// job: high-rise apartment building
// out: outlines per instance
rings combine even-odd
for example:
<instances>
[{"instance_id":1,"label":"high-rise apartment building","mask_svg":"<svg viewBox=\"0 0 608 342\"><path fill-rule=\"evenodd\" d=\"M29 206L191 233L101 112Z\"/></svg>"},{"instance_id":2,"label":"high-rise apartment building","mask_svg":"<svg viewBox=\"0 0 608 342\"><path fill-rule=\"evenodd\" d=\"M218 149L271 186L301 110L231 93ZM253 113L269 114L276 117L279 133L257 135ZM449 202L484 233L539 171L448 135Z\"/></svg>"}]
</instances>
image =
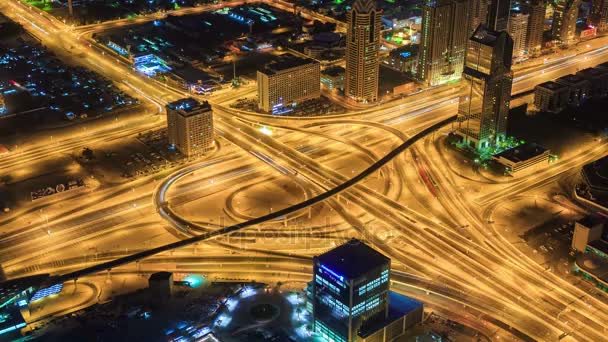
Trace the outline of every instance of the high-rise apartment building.
<instances>
[{"instance_id":1,"label":"high-rise apartment building","mask_svg":"<svg viewBox=\"0 0 608 342\"><path fill-rule=\"evenodd\" d=\"M528 28L526 36L527 40L527 48L530 53L534 52L538 52L541 50L543 43L543 37L545 21L546 9L546 0L532 0L530 4L527 9L529 14L528 23Z\"/></svg>"},{"instance_id":2,"label":"high-rise apartment building","mask_svg":"<svg viewBox=\"0 0 608 342\"><path fill-rule=\"evenodd\" d=\"M283 55L278 59L267 64L257 72L258 102L258 106L262 111L278 114L284 113L290 111L291 107L306 100L320 98L320 63L314 60L306 58L300 58L293 55Z\"/></svg>"},{"instance_id":3,"label":"high-rise apartment building","mask_svg":"<svg viewBox=\"0 0 608 342\"><path fill-rule=\"evenodd\" d=\"M510 15L508 30L509 35L513 38L513 57L519 57L525 54L528 50L527 43L527 34L529 22L529 14L525 14L520 12L512 12Z\"/></svg>"},{"instance_id":4,"label":"high-rise apartment building","mask_svg":"<svg viewBox=\"0 0 608 342\"><path fill-rule=\"evenodd\" d=\"M469 8L468 12L469 16L469 36L473 33L480 24L486 24L488 13L488 0L469 0Z\"/></svg>"},{"instance_id":5,"label":"high-rise apartment building","mask_svg":"<svg viewBox=\"0 0 608 342\"><path fill-rule=\"evenodd\" d=\"M588 23L596 27L600 31L604 31L608 30L608 0L591 0L592 5L591 10L588 20Z\"/></svg>"},{"instance_id":6,"label":"high-rise apartment building","mask_svg":"<svg viewBox=\"0 0 608 342\"><path fill-rule=\"evenodd\" d=\"M511 7L511 0L489 0L488 15L486 25L490 30L499 31L507 31L509 18Z\"/></svg>"},{"instance_id":7,"label":"high-rise apartment building","mask_svg":"<svg viewBox=\"0 0 608 342\"><path fill-rule=\"evenodd\" d=\"M422 321L423 305L419 302L389 291L390 277L390 259L359 240L353 239L313 259L312 301L313 307L314 331L327 341L342 342L391 341L404 333L406 329Z\"/></svg>"},{"instance_id":8,"label":"high-rise apartment building","mask_svg":"<svg viewBox=\"0 0 608 342\"><path fill-rule=\"evenodd\" d=\"M169 144L175 147L185 156L191 156L199 154L212 148L214 140L213 115L211 105L207 102L199 102L193 98L187 98L169 103L166 107L167 115L168 137Z\"/></svg>"},{"instance_id":9,"label":"high-rise apartment building","mask_svg":"<svg viewBox=\"0 0 608 342\"><path fill-rule=\"evenodd\" d=\"M571 42L575 39L576 31L576 24L578 17L579 6L580 0L557 0L553 15L552 34L553 39L562 43L567 44Z\"/></svg>"},{"instance_id":10,"label":"high-rise apartment building","mask_svg":"<svg viewBox=\"0 0 608 342\"><path fill-rule=\"evenodd\" d=\"M506 31L494 31L480 26L469 40L463 75L464 89L460 97L458 112L457 133L462 136L463 140L470 148L481 149L495 146L505 140L507 119L509 109L513 76L511 70L513 41Z\"/></svg>"},{"instance_id":11,"label":"high-rise apartment building","mask_svg":"<svg viewBox=\"0 0 608 342\"><path fill-rule=\"evenodd\" d=\"M352 9L347 14L347 34L346 67L345 95L359 102L375 102L378 98L379 68L379 52L381 44L381 24L382 10L376 9L376 0L355 0Z\"/></svg>"},{"instance_id":12,"label":"high-rise apartment building","mask_svg":"<svg viewBox=\"0 0 608 342\"><path fill-rule=\"evenodd\" d=\"M430 85L436 85L460 78L462 73L468 34L467 28L463 26L468 22L468 0L425 0L423 7L423 14L419 52L419 58L417 74L418 79Z\"/></svg>"}]
</instances>

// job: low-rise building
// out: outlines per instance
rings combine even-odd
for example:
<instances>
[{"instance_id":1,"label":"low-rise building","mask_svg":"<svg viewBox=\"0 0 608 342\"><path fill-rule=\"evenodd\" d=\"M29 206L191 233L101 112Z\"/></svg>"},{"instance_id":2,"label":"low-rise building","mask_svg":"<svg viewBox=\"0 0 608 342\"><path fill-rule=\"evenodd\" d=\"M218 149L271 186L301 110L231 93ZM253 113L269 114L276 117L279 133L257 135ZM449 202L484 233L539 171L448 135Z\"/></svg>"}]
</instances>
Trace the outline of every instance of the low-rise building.
<instances>
[{"instance_id":1,"label":"low-rise building","mask_svg":"<svg viewBox=\"0 0 608 342\"><path fill-rule=\"evenodd\" d=\"M289 110L289 107L294 106L303 101L320 97L320 63L314 60L305 58L301 58L291 55L283 55L279 59L267 64L257 72L258 100L258 106L260 110L275 114L280 114Z\"/></svg>"},{"instance_id":2,"label":"low-rise building","mask_svg":"<svg viewBox=\"0 0 608 342\"><path fill-rule=\"evenodd\" d=\"M208 102L199 102L193 98L186 98L170 103L166 106L167 114L168 140L169 144L175 147L184 155L188 157L202 153L212 148L214 140L213 125L213 114L211 106Z\"/></svg>"},{"instance_id":3,"label":"low-rise building","mask_svg":"<svg viewBox=\"0 0 608 342\"><path fill-rule=\"evenodd\" d=\"M174 69L171 73L171 78L177 82L178 86L194 94L207 94L217 90L221 89L221 86L219 77L215 77L200 69L190 66L186 66L178 69Z\"/></svg>"},{"instance_id":4,"label":"low-rise building","mask_svg":"<svg viewBox=\"0 0 608 342\"><path fill-rule=\"evenodd\" d=\"M517 175L535 170L547 166L549 162L549 150L535 143L525 143L515 147L504 151L491 157L494 160L504 167L505 174L512 175Z\"/></svg>"},{"instance_id":5,"label":"low-rise building","mask_svg":"<svg viewBox=\"0 0 608 342\"><path fill-rule=\"evenodd\" d=\"M577 72L577 74L590 82L591 88L590 95L595 98L603 97L608 94L608 69L599 67L600 68L587 68Z\"/></svg>"},{"instance_id":6,"label":"low-rise building","mask_svg":"<svg viewBox=\"0 0 608 342\"><path fill-rule=\"evenodd\" d=\"M577 257L575 264L575 273L579 274L588 280L593 282L601 289L608 292L608 229L605 227L608 221L608 217L600 214L592 214L576 222L572 242L572 249L580 253Z\"/></svg>"},{"instance_id":7,"label":"low-rise building","mask_svg":"<svg viewBox=\"0 0 608 342\"><path fill-rule=\"evenodd\" d=\"M321 83L326 87L331 90L338 90L343 91L345 84L345 69L340 66L333 66L323 70L321 73Z\"/></svg>"},{"instance_id":8,"label":"low-rise building","mask_svg":"<svg viewBox=\"0 0 608 342\"><path fill-rule=\"evenodd\" d=\"M580 252L585 253L597 248L589 246L597 241L602 241L607 220L605 216L596 213L587 216L575 222L572 244L572 249ZM601 247L599 249L601 254L595 253L606 258L606 252L603 252ZM594 244L597 246L601 246L602 244ZM607 230L605 234L608 234Z\"/></svg>"},{"instance_id":9,"label":"low-rise building","mask_svg":"<svg viewBox=\"0 0 608 342\"><path fill-rule=\"evenodd\" d=\"M558 113L567 108L569 96L569 87L563 84L552 81L547 81L536 86L534 94L534 106L540 111Z\"/></svg>"},{"instance_id":10,"label":"low-rise building","mask_svg":"<svg viewBox=\"0 0 608 342\"><path fill-rule=\"evenodd\" d=\"M417 68L418 56L418 45L409 45L404 47L398 48L391 51L384 61L384 64L392 69L402 72L409 73L415 73Z\"/></svg>"},{"instance_id":11,"label":"low-rise building","mask_svg":"<svg viewBox=\"0 0 608 342\"><path fill-rule=\"evenodd\" d=\"M595 201L604 205L606 200L608 197L608 156L604 157L584 165L581 171L581 178L588 191L588 197L591 201Z\"/></svg>"},{"instance_id":12,"label":"low-rise building","mask_svg":"<svg viewBox=\"0 0 608 342\"><path fill-rule=\"evenodd\" d=\"M571 74L558 78L556 81L557 83L562 84L568 87L569 91L568 98L568 103L573 105L578 106L587 100L590 95L591 87L591 82L579 75Z\"/></svg>"},{"instance_id":13,"label":"low-rise building","mask_svg":"<svg viewBox=\"0 0 608 342\"><path fill-rule=\"evenodd\" d=\"M166 300L172 296L173 290L173 274L170 272L159 272L151 274L148 280L149 286L149 290L150 298L157 301L162 301Z\"/></svg>"}]
</instances>

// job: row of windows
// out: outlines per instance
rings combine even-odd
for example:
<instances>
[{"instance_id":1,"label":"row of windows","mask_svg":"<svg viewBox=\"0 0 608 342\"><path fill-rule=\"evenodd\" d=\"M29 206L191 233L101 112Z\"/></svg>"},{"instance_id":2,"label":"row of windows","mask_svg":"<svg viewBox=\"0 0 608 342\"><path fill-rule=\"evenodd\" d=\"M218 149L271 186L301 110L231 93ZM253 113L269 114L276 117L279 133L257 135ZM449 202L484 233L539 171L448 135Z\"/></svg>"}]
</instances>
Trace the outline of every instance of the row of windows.
<instances>
[{"instance_id":1,"label":"row of windows","mask_svg":"<svg viewBox=\"0 0 608 342\"><path fill-rule=\"evenodd\" d=\"M322 301L325 304L329 307L336 313L337 313L339 317L343 317L348 315L350 311L348 306L343 304L343 303L328 295L327 296L323 296Z\"/></svg>"},{"instance_id":2,"label":"row of windows","mask_svg":"<svg viewBox=\"0 0 608 342\"><path fill-rule=\"evenodd\" d=\"M346 339L336 333L331 329L326 326L318 320L315 320L315 331L321 335L326 341L333 342L346 342Z\"/></svg>"},{"instance_id":3,"label":"row of windows","mask_svg":"<svg viewBox=\"0 0 608 342\"><path fill-rule=\"evenodd\" d=\"M337 294L340 294L340 289L331 283L327 281L327 280L320 276L316 276L316 282L319 284L328 288L333 292Z\"/></svg>"},{"instance_id":4,"label":"row of windows","mask_svg":"<svg viewBox=\"0 0 608 342\"><path fill-rule=\"evenodd\" d=\"M363 296L365 293L369 292L383 284L388 282L389 275L388 270L384 270L381 274L381 276L359 287L358 292L359 296Z\"/></svg>"},{"instance_id":5,"label":"row of windows","mask_svg":"<svg viewBox=\"0 0 608 342\"><path fill-rule=\"evenodd\" d=\"M381 299L380 300L380 295L378 294L354 306L352 310L352 317L357 316L362 313L367 312L375 308L380 305Z\"/></svg>"}]
</instances>

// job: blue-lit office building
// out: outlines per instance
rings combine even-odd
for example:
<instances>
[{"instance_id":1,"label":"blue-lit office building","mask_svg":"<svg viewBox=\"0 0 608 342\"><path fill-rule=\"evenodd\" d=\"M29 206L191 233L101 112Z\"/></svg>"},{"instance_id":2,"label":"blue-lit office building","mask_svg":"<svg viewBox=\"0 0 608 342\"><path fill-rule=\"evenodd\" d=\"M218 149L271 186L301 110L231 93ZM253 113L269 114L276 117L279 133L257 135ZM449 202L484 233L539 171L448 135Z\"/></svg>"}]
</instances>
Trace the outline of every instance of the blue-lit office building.
<instances>
[{"instance_id":1,"label":"blue-lit office building","mask_svg":"<svg viewBox=\"0 0 608 342\"><path fill-rule=\"evenodd\" d=\"M326 253L314 258L314 278L312 284L312 302L315 333L329 342L373 341L390 341L404 333L406 329L422 320L423 306L420 302L389 291L390 269L390 259L359 240L354 239Z\"/></svg>"}]
</instances>

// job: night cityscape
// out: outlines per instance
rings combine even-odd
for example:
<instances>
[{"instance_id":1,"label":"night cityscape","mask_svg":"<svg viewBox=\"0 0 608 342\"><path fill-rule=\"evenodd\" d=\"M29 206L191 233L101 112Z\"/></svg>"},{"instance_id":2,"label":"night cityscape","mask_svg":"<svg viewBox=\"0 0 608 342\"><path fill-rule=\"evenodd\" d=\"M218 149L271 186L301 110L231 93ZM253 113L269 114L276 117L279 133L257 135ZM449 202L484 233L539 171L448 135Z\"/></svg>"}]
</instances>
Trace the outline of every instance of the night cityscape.
<instances>
[{"instance_id":1,"label":"night cityscape","mask_svg":"<svg viewBox=\"0 0 608 342\"><path fill-rule=\"evenodd\" d=\"M535 341L608 341L608 0L0 0L0 341L340 342Z\"/></svg>"}]
</instances>

